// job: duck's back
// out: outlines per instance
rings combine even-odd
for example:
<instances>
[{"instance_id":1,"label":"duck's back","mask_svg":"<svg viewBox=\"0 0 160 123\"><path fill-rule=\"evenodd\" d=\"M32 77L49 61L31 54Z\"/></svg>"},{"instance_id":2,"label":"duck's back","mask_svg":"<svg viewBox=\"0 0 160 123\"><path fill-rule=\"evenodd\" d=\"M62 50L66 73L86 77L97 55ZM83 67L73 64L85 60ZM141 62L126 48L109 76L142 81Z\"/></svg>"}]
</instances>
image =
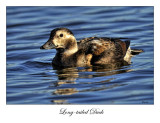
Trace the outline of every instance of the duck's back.
<instances>
[{"instance_id":1,"label":"duck's back","mask_svg":"<svg viewBox=\"0 0 160 123\"><path fill-rule=\"evenodd\" d=\"M119 38L112 38L100 37L102 38L94 37L89 37L91 38L87 38L80 40L79 45L79 50L83 50L85 53L86 54L92 54L91 64L104 64L113 63L121 61L125 60L124 59L124 55L125 57L128 48L130 44L130 42L129 40L125 41L121 41L123 40Z\"/></svg>"}]
</instances>

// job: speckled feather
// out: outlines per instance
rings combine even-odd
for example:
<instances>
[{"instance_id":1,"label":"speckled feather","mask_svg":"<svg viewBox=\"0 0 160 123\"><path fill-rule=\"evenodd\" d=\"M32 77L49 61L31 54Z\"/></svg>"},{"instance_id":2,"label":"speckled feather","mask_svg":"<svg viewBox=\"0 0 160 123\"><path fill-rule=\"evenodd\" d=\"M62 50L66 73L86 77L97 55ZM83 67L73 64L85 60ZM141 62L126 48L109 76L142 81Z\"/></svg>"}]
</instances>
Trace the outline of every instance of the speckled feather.
<instances>
[{"instance_id":1,"label":"speckled feather","mask_svg":"<svg viewBox=\"0 0 160 123\"><path fill-rule=\"evenodd\" d=\"M105 64L109 64L126 61L126 62L130 63L130 60L132 55L131 53L135 51L129 48L130 42L130 41L125 38L117 38L97 37L93 37L85 38L77 42L73 34L69 29L65 28L57 28L53 30L52 29L49 40L42 46L41 45L41 49L50 49L55 48L57 51L56 55L53 59L52 64L55 66L65 67L84 66L88 66L97 64L101 65ZM140 52L136 51L136 54ZM125 39L125 41L122 40Z\"/></svg>"},{"instance_id":2,"label":"speckled feather","mask_svg":"<svg viewBox=\"0 0 160 123\"><path fill-rule=\"evenodd\" d=\"M128 48L130 44L130 41L121 41L120 39L116 38L112 38L100 37L102 38L96 37L89 37L91 38L86 38L79 41L79 50L82 50L86 53L84 54L92 54L93 56L92 60L92 64L103 64L111 62L116 62L118 59L118 61L123 60L123 59L126 54Z\"/></svg>"}]
</instances>

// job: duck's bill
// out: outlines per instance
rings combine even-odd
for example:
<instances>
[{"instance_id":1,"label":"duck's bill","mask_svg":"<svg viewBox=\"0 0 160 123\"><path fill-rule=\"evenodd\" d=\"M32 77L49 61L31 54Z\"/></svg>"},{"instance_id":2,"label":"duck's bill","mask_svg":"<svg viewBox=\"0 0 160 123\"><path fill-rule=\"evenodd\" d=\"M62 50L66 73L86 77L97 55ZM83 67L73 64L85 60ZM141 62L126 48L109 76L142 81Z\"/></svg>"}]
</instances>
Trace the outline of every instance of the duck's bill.
<instances>
[{"instance_id":1,"label":"duck's bill","mask_svg":"<svg viewBox=\"0 0 160 123\"><path fill-rule=\"evenodd\" d=\"M52 42L51 44L51 41L47 41L45 44L40 47L40 49L54 49L55 47Z\"/></svg>"}]
</instances>

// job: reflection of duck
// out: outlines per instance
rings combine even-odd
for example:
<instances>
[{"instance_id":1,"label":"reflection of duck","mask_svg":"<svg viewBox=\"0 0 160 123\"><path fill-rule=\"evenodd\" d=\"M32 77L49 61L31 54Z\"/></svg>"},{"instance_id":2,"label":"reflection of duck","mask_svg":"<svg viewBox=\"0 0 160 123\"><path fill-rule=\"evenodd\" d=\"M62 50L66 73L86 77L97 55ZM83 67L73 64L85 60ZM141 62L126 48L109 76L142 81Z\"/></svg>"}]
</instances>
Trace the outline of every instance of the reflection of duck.
<instances>
[{"instance_id":1,"label":"reflection of duck","mask_svg":"<svg viewBox=\"0 0 160 123\"><path fill-rule=\"evenodd\" d=\"M58 81L55 83L54 84L55 86L59 86L63 84L75 84L75 80L79 77L78 72L79 71L75 68L62 68L64 69L60 69L56 71L56 72L58 76Z\"/></svg>"},{"instance_id":2,"label":"reflection of duck","mask_svg":"<svg viewBox=\"0 0 160 123\"><path fill-rule=\"evenodd\" d=\"M115 82L111 83L110 82L116 79L116 74L120 74L132 71L130 68L130 66L120 67L111 68L105 65L97 65L99 66L81 67L74 67L58 69L56 71L58 78L58 80L52 84L54 85L49 87L55 88L54 89L52 93L53 96L52 101L51 102L55 104L70 104L70 98L68 97L77 97L76 95L74 96L72 95L77 94L82 94L86 92L88 93L89 92L101 91L109 89L115 88L126 85L124 84L119 83ZM95 78L105 76L105 79L100 80ZM77 81L78 78L82 78L84 80L82 81ZM54 97L55 95L56 97L55 99ZM111 77L106 77L109 76ZM91 79L92 78L94 79ZM92 81L93 80L95 81Z\"/></svg>"},{"instance_id":3,"label":"reflection of duck","mask_svg":"<svg viewBox=\"0 0 160 123\"><path fill-rule=\"evenodd\" d=\"M58 51L52 62L53 66L64 67L86 66L95 65L111 64L113 63L126 61L126 62L130 63L130 61L132 54L137 54L143 51L141 50L132 50L129 48L130 42L129 40L125 41L122 41L122 39L114 38L104 38L93 37L87 38L80 40L79 45L77 45L77 42L73 34L69 29L65 28L57 28L53 30L52 29L49 40L42 46L41 45L41 49L50 49L54 48Z\"/></svg>"},{"instance_id":4,"label":"reflection of duck","mask_svg":"<svg viewBox=\"0 0 160 123\"><path fill-rule=\"evenodd\" d=\"M56 89L53 93L53 94L62 95L73 95L71 94L79 93L77 92L79 91L74 88L66 88L64 89Z\"/></svg>"},{"instance_id":5,"label":"reflection of duck","mask_svg":"<svg viewBox=\"0 0 160 123\"><path fill-rule=\"evenodd\" d=\"M54 84L53 85L57 87L65 84L77 84L76 82L77 78L86 78L84 79L88 78L89 79L97 77L108 76L119 74L125 73L133 71L133 69L130 69L130 66L120 67L113 67L115 68L111 67L110 69L110 65L99 65L97 66L84 67L78 68L73 68L75 67L67 68L57 69L56 74L57 72L58 80L59 81L54 82ZM109 82L113 79L115 78L109 79L111 78L106 78L105 82ZM83 83L95 83L93 82L80 82ZM103 82L101 81L99 82L97 83L99 83Z\"/></svg>"}]
</instances>

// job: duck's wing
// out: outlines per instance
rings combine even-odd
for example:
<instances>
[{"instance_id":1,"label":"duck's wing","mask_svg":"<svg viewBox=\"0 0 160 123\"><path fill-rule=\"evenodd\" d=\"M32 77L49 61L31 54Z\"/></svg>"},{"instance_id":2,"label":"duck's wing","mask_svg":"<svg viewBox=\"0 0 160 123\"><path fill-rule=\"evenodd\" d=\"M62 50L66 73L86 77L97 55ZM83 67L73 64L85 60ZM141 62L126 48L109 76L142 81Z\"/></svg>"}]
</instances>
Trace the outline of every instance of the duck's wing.
<instances>
[{"instance_id":1,"label":"duck's wing","mask_svg":"<svg viewBox=\"0 0 160 123\"><path fill-rule=\"evenodd\" d=\"M90 53L94 55L101 55L101 53L103 53L105 51L112 51L110 52L114 51L117 54L121 54L123 56L125 55L128 48L130 44L130 41L125 38L114 38L100 37L102 38L94 37L88 37L90 38L86 38L79 41L79 49L83 49L86 53ZM126 40L124 41L121 41L124 39Z\"/></svg>"},{"instance_id":2,"label":"duck's wing","mask_svg":"<svg viewBox=\"0 0 160 123\"><path fill-rule=\"evenodd\" d=\"M100 63L100 64L105 62L109 63L110 62L114 62L120 60L122 60L124 57L130 44L130 42L129 40L123 41L119 38L112 38L100 37L102 38L94 37L89 37L91 38L87 38L80 40L79 45L79 49L86 53L84 54L92 54L92 62L95 63Z\"/></svg>"},{"instance_id":3,"label":"duck's wing","mask_svg":"<svg viewBox=\"0 0 160 123\"><path fill-rule=\"evenodd\" d=\"M124 57L125 56L128 49L130 45L130 40L127 39L127 40L123 38L113 38L112 40L111 38L111 43L112 41L115 48L115 53L120 55L120 57Z\"/></svg>"}]
</instances>

